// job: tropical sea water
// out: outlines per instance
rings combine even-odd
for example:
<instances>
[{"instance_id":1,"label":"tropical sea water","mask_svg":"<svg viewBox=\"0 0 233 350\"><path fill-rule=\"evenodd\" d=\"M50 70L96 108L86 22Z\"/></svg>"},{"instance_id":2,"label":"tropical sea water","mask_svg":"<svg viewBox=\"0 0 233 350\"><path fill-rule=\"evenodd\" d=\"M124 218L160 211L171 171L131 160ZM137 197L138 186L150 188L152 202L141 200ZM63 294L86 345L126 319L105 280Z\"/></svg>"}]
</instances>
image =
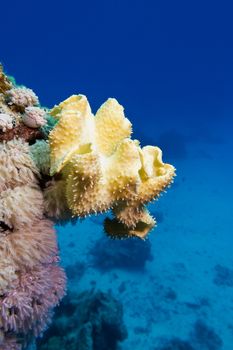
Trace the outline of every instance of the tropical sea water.
<instances>
[{"instance_id":1,"label":"tropical sea water","mask_svg":"<svg viewBox=\"0 0 233 350\"><path fill-rule=\"evenodd\" d=\"M83 345L83 349L110 350L117 348L124 350L206 350L233 350L233 280L232 235L233 227L232 182L233 176L232 153L233 77L232 62L233 50L231 8L224 4L190 2L118 1L107 1L67 2L66 7L51 3L32 11L31 6L22 7L21 3L14 4L13 10L5 4L3 8L2 27L7 29L7 33L1 39L1 59L8 73L14 75L18 82L34 89L43 105L52 106L75 92L87 94L94 112L109 96L116 97L125 108L126 116L132 121L134 132L133 137L140 140L142 145L156 145L162 148L164 161L176 166L177 176L173 185L150 209L158 221L158 225L145 242L132 240L113 242L105 238L102 225L104 217L92 217L74 225L57 226L62 263L69 277L67 297L57 313L50 332L38 346L39 349L79 349L75 339L83 324L88 335L89 321L95 319L101 326L95 345Z\"/></svg>"}]
</instances>

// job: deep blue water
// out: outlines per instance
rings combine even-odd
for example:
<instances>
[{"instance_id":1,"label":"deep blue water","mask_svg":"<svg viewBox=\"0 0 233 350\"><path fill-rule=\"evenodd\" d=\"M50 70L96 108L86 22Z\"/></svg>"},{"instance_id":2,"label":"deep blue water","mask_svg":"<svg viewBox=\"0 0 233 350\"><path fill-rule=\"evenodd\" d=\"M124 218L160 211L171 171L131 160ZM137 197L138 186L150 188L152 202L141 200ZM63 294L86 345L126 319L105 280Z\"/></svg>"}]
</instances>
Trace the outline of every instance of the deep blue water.
<instances>
[{"instance_id":1,"label":"deep blue water","mask_svg":"<svg viewBox=\"0 0 233 350\"><path fill-rule=\"evenodd\" d=\"M133 123L134 137L141 140L142 145L151 144L163 148L164 160L176 165L177 175L174 185L151 209L158 219L158 226L149 236L146 246L131 242L121 246L105 240L101 224L103 218L92 218L74 226L58 227L59 239L62 261L69 275L69 290L77 295L85 290L109 292L123 305L125 326L129 336L120 344L122 350L134 349L139 350L173 349L200 350L233 350L233 274L232 239L233 225L232 185L233 173L232 157L233 73L233 33L232 10L230 2L188 1L129 1L125 0L79 1L53 2L17 2L1 4L1 43L0 58L7 73L15 76L17 82L34 89L42 104L50 107L74 93L86 94L94 111L109 97L115 97L125 108L125 114Z\"/></svg>"}]
</instances>

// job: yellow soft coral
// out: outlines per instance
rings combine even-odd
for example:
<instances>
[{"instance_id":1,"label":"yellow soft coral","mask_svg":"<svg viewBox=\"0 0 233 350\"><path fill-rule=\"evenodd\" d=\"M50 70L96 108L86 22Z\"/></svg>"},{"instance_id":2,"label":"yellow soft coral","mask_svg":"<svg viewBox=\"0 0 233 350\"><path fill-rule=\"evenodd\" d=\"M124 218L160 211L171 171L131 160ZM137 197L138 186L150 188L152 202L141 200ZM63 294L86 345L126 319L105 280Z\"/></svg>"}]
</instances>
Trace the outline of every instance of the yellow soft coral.
<instances>
[{"instance_id":1,"label":"yellow soft coral","mask_svg":"<svg viewBox=\"0 0 233 350\"><path fill-rule=\"evenodd\" d=\"M112 208L116 219L107 221L105 228L110 235L114 235L128 236L135 235L143 238L155 224L154 220L143 206L158 197L161 192L172 182L175 170L172 165L164 164L162 160L162 152L158 147L148 146L141 148L138 141L130 139L131 131L131 124L124 114L123 108L115 99L109 98L100 108L94 117L86 97L82 95L73 95L52 110L51 114L58 119L58 123L49 135L49 139L51 154L51 163L50 176L57 174L63 179L64 200L74 215L80 217Z\"/></svg>"}]
</instances>

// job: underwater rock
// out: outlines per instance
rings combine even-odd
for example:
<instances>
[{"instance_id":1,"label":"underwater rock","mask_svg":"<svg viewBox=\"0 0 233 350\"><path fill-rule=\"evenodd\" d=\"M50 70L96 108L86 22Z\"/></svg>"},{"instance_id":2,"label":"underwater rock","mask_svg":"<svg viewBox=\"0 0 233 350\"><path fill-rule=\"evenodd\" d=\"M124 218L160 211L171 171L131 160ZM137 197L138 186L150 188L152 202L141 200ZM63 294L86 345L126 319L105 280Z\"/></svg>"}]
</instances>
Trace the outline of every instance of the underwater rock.
<instances>
[{"instance_id":1,"label":"underwater rock","mask_svg":"<svg viewBox=\"0 0 233 350\"><path fill-rule=\"evenodd\" d=\"M116 268L135 270L139 270L144 268L147 261L151 261L153 259L151 249L151 244L149 240L144 241L137 238L132 239L120 240L113 240L103 237L97 241L90 251L92 258L92 262L94 267L102 271L111 269Z\"/></svg>"},{"instance_id":2,"label":"underwater rock","mask_svg":"<svg viewBox=\"0 0 233 350\"><path fill-rule=\"evenodd\" d=\"M177 298L177 294L173 289L169 287L165 292L164 298L167 300L176 300Z\"/></svg>"},{"instance_id":3,"label":"underwater rock","mask_svg":"<svg viewBox=\"0 0 233 350\"><path fill-rule=\"evenodd\" d=\"M217 334L214 329L205 324L203 320L197 320L193 326L193 330L190 335L190 341L191 341L193 345L195 350L217 350L222 349L222 347L223 343L221 339Z\"/></svg>"},{"instance_id":4,"label":"underwater rock","mask_svg":"<svg viewBox=\"0 0 233 350\"><path fill-rule=\"evenodd\" d=\"M197 350L197 349L193 347L189 341L183 340L176 337L173 338L169 340L161 340L160 345L153 350Z\"/></svg>"},{"instance_id":5,"label":"underwater rock","mask_svg":"<svg viewBox=\"0 0 233 350\"><path fill-rule=\"evenodd\" d=\"M233 269L223 266L219 264L215 266L215 276L213 280L214 283L219 286L233 287Z\"/></svg>"},{"instance_id":6,"label":"underwater rock","mask_svg":"<svg viewBox=\"0 0 233 350\"><path fill-rule=\"evenodd\" d=\"M68 294L63 300L60 307L55 314L53 323L50 328L45 334L43 339L38 340L37 350L111 350L118 350L118 343L127 338L127 331L123 319L123 309L121 304L109 293L97 292L91 291L87 291L77 295Z\"/></svg>"},{"instance_id":7,"label":"underwater rock","mask_svg":"<svg viewBox=\"0 0 233 350\"><path fill-rule=\"evenodd\" d=\"M34 143L36 139L42 139L43 137L42 131L39 129L33 129L26 126L27 125L19 124L21 125L17 125L12 129L10 129L4 132L5 133L0 133L0 142L13 140L14 139L22 139L30 143L30 144Z\"/></svg>"},{"instance_id":8,"label":"underwater rock","mask_svg":"<svg viewBox=\"0 0 233 350\"><path fill-rule=\"evenodd\" d=\"M209 299L205 297L200 297L202 298L199 298L193 301L190 301L184 302L184 305L193 310L199 310L204 307L210 307L210 303Z\"/></svg>"}]
</instances>

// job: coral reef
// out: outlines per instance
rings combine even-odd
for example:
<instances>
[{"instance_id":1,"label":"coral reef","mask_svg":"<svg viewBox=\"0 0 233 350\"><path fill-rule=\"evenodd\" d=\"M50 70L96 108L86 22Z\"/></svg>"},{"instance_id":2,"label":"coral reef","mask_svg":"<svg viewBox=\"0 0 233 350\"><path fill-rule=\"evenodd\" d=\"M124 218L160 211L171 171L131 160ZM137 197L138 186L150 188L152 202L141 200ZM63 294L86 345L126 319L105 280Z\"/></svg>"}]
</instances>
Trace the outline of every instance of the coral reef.
<instances>
[{"instance_id":1,"label":"coral reef","mask_svg":"<svg viewBox=\"0 0 233 350\"><path fill-rule=\"evenodd\" d=\"M175 170L173 166L162 163L162 151L157 147L148 146L140 148L138 141L130 139L131 131L131 124L124 114L123 107L114 99L110 98L100 107L95 116L92 115L90 107L86 97L82 95L74 95L52 109L51 115L59 121L49 135L49 139L51 154L51 161L50 176L59 175L60 186L56 186L56 182L49 184L50 189L47 193L47 212L49 216L59 216L60 208L54 208L54 201L49 200L50 195L54 198L57 191L61 194L61 187L63 187L63 200L71 211L73 216L83 217L87 215L102 212L112 208L114 219L109 219L105 224L105 231L112 237L120 237L137 236L143 239L156 223L144 206L151 201L157 199L160 194L172 182Z\"/></svg>"},{"instance_id":2,"label":"coral reef","mask_svg":"<svg viewBox=\"0 0 233 350\"><path fill-rule=\"evenodd\" d=\"M219 264L215 266L215 276L213 280L214 283L219 286L233 287L233 269L223 266Z\"/></svg>"},{"instance_id":3,"label":"coral reef","mask_svg":"<svg viewBox=\"0 0 233 350\"><path fill-rule=\"evenodd\" d=\"M79 295L68 294L61 303L62 314L59 308L55 315L53 323L42 339L38 341L38 350L58 350L62 349L77 350L118 350L118 343L127 338L127 333L123 318L123 312L122 305L111 294L102 292L86 291Z\"/></svg>"},{"instance_id":4,"label":"coral reef","mask_svg":"<svg viewBox=\"0 0 233 350\"><path fill-rule=\"evenodd\" d=\"M32 114L44 115L44 110L39 107L32 107L39 104L38 99L32 90L18 87L8 79L0 68L0 201L0 325L0 349L4 350L23 349L30 343L33 338L43 333L50 322L54 307L58 304L65 292L66 277L64 271L59 265L58 248L53 222L45 216L42 174L45 170L45 166L41 167L37 156L36 160L34 143L43 137L43 133L39 129L37 124L36 132L33 124L25 121L25 116L32 118Z\"/></svg>"},{"instance_id":5,"label":"coral reef","mask_svg":"<svg viewBox=\"0 0 233 350\"><path fill-rule=\"evenodd\" d=\"M112 210L113 218L105 218L104 229L111 238L120 238L132 236L144 238L155 225L155 221L146 209L146 204L158 198L162 191L172 183L175 172L174 166L162 162L162 151L157 147L148 146L141 148L138 141L130 138L132 130L131 124L124 114L123 108L115 99L109 98L93 116L86 97L82 95L74 95L50 110L41 107L38 97L31 89L17 85L14 79L7 76L0 65L0 255L0 350L24 349L46 330L53 314L53 310L65 294L66 276L59 264L59 253L53 223L75 222L77 218ZM78 297L71 313L69 304L67 310L76 323L76 333L74 337L74 349L117 349L117 343L127 336L123 325L121 305L110 295L90 292ZM135 268L144 267L146 260L151 259L149 242L143 242L138 240L117 244L122 261ZM111 254L106 259L112 259L112 265L119 266L119 261L110 245L116 242L111 242L107 248L103 242L96 249L110 249ZM52 348L69 346L70 340L56 336L55 342L51 340ZM67 271L72 276L76 267L71 266ZM81 266L79 270L83 273L85 267Z\"/></svg>"}]
</instances>

